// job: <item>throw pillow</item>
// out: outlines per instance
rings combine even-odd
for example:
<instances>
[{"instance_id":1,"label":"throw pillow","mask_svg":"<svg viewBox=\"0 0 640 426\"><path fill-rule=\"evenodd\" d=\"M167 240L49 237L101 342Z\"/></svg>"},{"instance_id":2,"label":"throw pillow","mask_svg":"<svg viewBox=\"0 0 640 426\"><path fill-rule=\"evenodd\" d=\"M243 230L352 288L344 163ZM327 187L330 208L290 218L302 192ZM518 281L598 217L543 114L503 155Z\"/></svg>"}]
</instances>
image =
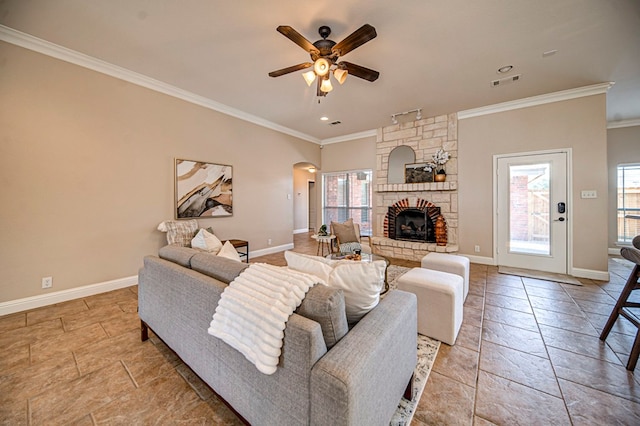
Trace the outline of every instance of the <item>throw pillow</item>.
<instances>
[{"instance_id":1,"label":"throw pillow","mask_svg":"<svg viewBox=\"0 0 640 426\"><path fill-rule=\"evenodd\" d=\"M220 250L217 255L220 256L233 260L240 262L241 262L240 256L236 250L233 246L229 241L226 241L222 246Z\"/></svg>"},{"instance_id":2,"label":"throw pillow","mask_svg":"<svg viewBox=\"0 0 640 426\"><path fill-rule=\"evenodd\" d=\"M288 267L294 270L316 276L323 284L327 284L329 281L329 276L333 269L329 262L324 258L316 256L312 256L285 250L285 257Z\"/></svg>"},{"instance_id":3,"label":"throw pillow","mask_svg":"<svg viewBox=\"0 0 640 426\"><path fill-rule=\"evenodd\" d=\"M331 227L333 231L334 235L336 235L337 239L340 243L355 242L359 242L359 241L356 235L355 228L352 217L343 223L331 222Z\"/></svg>"},{"instance_id":4,"label":"throw pillow","mask_svg":"<svg viewBox=\"0 0 640 426\"><path fill-rule=\"evenodd\" d=\"M187 247L190 245L191 241L198 230L198 222L194 219L181 221L165 221L164 223L167 230L167 240L168 244L177 244L181 246Z\"/></svg>"},{"instance_id":5,"label":"throw pillow","mask_svg":"<svg viewBox=\"0 0 640 426\"><path fill-rule=\"evenodd\" d=\"M201 249L208 252L213 254L217 254L222 247L222 242L213 234L209 232L205 229L200 229L196 235L191 241L191 247Z\"/></svg>"},{"instance_id":6,"label":"throw pillow","mask_svg":"<svg viewBox=\"0 0 640 426\"><path fill-rule=\"evenodd\" d=\"M312 256L289 251L285 251L285 257L288 267L295 270L317 276L331 287L343 290L348 323L351 327L379 303L380 293L384 286L386 264L384 260L369 262L346 260L336 261L316 256Z\"/></svg>"},{"instance_id":7,"label":"throw pillow","mask_svg":"<svg viewBox=\"0 0 640 426\"><path fill-rule=\"evenodd\" d=\"M347 319L351 327L378 304L380 299L380 293L384 285L386 262L382 260L371 262L363 262L357 261L346 260L335 262L333 270L330 275L329 280L329 287L343 289L345 300Z\"/></svg>"},{"instance_id":8,"label":"throw pillow","mask_svg":"<svg viewBox=\"0 0 640 426\"><path fill-rule=\"evenodd\" d=\"M339 249L340 253L353 253L357 250L361 251L362 249L361 244L357 242L348 242L346 243L342 243L339 245Z\"/></svg>"}]
</instances>

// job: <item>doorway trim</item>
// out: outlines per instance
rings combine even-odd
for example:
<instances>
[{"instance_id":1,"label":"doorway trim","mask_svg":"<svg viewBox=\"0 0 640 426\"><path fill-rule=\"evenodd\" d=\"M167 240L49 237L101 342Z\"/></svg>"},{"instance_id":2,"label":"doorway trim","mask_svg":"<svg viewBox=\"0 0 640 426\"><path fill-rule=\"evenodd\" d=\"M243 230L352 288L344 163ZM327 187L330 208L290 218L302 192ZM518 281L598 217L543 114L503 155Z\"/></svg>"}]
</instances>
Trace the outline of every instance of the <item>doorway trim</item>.
<instances>
[{"instance_id":1,"label":"doorway trim","mask_svg":"<svg viewBox=\"0 0 640 426\"><path fill-rule=\"evenodd\" d=\"M536 151L519 152L504 154L493 154L493 180L492 184L493 200L492 204L493 212L493 264L498 265L498 208L498 159L517 157L521 157L531 155L540 155L562 153L566 154L566 186L566 199L569 205L566 216L568 224L567 230L566 261L567 275L573 275L573 210L574 204L573 195L572 148L559 148L555 149Z\"/></svg>"}]
</instances>

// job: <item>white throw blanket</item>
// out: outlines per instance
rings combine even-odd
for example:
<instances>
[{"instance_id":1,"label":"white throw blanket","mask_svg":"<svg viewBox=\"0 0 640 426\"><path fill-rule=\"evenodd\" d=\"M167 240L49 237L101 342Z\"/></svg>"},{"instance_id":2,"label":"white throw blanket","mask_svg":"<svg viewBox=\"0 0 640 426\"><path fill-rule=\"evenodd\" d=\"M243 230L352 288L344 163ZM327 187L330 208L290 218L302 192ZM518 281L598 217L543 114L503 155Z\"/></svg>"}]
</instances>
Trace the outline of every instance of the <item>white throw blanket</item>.
<instances>
[{"instance_id":1,"label":"white throw blanket","mask_svg":"<svg viewBox=\"0 0 640 426\"><path fill-rule=\"evenodd\" d=\"M286 323L290 316L301 303L309 289L318 283L325 284L318 277L282 267L258 263L251 265L230 283L223 292L208 330L209 334L219 338L242 353L250 361L255 364L259 371L269 375L275 373L280 356Z\"/></svg>"}]
</instances>

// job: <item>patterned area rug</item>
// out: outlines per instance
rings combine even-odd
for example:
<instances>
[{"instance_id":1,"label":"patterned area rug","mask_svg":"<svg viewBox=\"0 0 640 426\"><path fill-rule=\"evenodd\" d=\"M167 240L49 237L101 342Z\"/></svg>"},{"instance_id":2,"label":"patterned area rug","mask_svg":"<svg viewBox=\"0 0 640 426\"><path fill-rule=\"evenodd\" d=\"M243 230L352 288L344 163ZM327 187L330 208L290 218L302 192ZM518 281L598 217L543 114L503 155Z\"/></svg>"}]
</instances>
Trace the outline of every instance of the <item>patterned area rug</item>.
<instances>
[{"instance_id":1,"label":"patterned area rug","mask_svg":"<svg viewBox=\"0 0 640 426\"><path fill-rule=\"evenodd\" d=\"M439 348L440 342L425 336L418 334L418 345L417 350L418 359L416 367L414 371L413 394L413 399L410 401L404 398L401 399L395 414L392 418L390 425L397 426L402 426L410 424L421 396L425 387ZM387 270L387 278L390 285L390 289L396 289L396 279L410 269L408 268L394 265L390 265Z\"/></svg>"},{"instance_id":2,"label":"patterned area rug","mask_svg":"<svg viewBox=\"0 0 640 426\"><path fill-rule=\"evenodd\" d=\"M532 270L511 267L499 266L497 271L502 274L513 275L557 282L581 286L583 285L574 277L567 275L547 272Z\"/></svg>"}]
</instances>

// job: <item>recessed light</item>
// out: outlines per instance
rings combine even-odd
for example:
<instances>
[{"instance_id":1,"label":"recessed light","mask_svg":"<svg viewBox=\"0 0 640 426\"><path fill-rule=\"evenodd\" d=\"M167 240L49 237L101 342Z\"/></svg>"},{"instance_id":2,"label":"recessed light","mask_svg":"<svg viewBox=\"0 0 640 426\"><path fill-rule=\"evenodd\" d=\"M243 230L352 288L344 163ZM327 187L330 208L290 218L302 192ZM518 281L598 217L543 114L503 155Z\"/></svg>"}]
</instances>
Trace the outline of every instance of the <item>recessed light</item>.
<instances>
[{"instance_id":1,"label":"recessed light","mask_svg":"<svg viewBox=\"0 0 640 426\"><path fill-rule=\"evenodd\" d=\"M329 119L328 117L324 116L323 116L319 119L323 121L328 121Z\"/></svg>"},{"instance_id":2,"label":"recessed light","mask_svg":"<svg viewBox=\"0 0 640 426\"><path fill-rule=\"evenodd\" d=\"M510 71L514 68L513 65L506 65L501 67L496 71L499 73L506 73Z\"/></svg>"},{"instance_id":3,"label":"recessed light","mask_svg":"<svg viewBox=\"0 0 640 426\"><path fill-rule=\"evenodd\" d=\"M558 51L557 49L553 49L553 50L546 51L542 53L542 57L545 58L553 55L557 53Z\"/></svg>"}]
</instances>

